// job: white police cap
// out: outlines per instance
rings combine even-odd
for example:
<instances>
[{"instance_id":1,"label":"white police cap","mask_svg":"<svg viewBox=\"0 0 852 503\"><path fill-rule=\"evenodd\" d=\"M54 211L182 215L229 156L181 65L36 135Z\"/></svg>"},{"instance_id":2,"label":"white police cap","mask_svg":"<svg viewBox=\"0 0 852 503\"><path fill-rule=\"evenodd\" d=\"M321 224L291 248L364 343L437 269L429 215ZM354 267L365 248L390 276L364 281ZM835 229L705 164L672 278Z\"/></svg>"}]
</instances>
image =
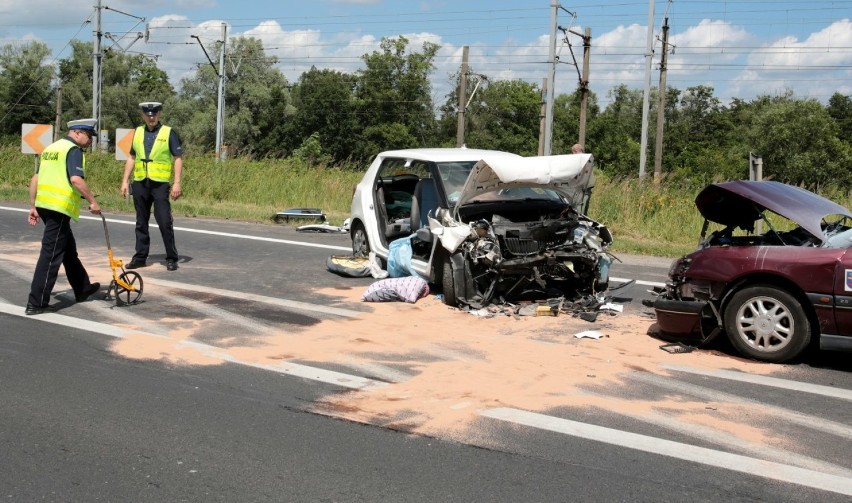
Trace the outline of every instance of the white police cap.
<instances>
[{"instance_id":1,"label":"white police cap","mask_svg":"<svg viewBox=\"0 0 852 503\"><path fill-rule=\"evenodd\" d=\"M69 130L80 129L89 131L94 132L96 129L97 120L94 118L87 118L85 119L73 120L68 122L67 125Z\"/></svg>"},{"instance_id":2,"label":"white police cap","mask_svg":"<svg viewBox=\"0 0 852 503\"><path fill-rule=\"evenodd\" d=\"M143 113L148 114L146 115L152 116L161 110L163 104L159 102L143 102L139 104L139 105Z\"/></svg>"}]
</instances>

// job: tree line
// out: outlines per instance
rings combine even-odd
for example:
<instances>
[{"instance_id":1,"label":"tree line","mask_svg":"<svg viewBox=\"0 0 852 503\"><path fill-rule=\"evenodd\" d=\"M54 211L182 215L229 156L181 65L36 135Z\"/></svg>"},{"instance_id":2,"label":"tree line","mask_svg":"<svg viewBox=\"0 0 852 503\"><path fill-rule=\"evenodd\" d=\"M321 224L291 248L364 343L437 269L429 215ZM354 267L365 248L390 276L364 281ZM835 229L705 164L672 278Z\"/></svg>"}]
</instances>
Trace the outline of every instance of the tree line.
<instances>
[{"instance_id":1,"label":"tree line","mask_svg":"<svg viewBox=\"0 0 852 503\"><path fill-rule=\"evenodd\" d=\"M277 66L277 57L266 55L259 39L240 37L230 39L225 92L225 138L230 154L262 158L297 157L320 164L364 166L379 150L456 145L459 74L447 76L454 90L441 100L434 98L430 79L439 46L428 42L415 49L404 36L383 39L378 50L362 55L363 67L352 73L313 67L290 83ZM666 88L662 167L664 177L699 183L721 179L747 178L749 153L762 157L765 177L813 188L830 185L847 190L852 184L852 96L835 93L825 105L815 100L796 98L791 91L723 104L708 85L684 89ZM218 78L212 66L201 65L175 88L153 58L108 50L103 57L102 130L139 126L138 102L153 100L165 102L164 121L179 131L189 155L209 155L214 151ZM73 41L71 55L51 65L49 48L39 41L20 46L4 45L0 50L0 143L18 143L22 123L54 123L60 98L62 121L92 115L92 42ZM536 83L487 79L475 92L465 113L466 146L537 155L542 94ZM612 177L637 177L640 155L642 91L621 85L608 90L608 105L602 110L594 93L588 96L586 150L595 154L597 167ZM569 153L578 136L580 90L555 96L552 154ZM468 89L473 90L480 75L470 71ZM655 143L653 127L648 145ZM653 152L649 152L649 166L653 166Z\"/></svg>"}]
</instances>

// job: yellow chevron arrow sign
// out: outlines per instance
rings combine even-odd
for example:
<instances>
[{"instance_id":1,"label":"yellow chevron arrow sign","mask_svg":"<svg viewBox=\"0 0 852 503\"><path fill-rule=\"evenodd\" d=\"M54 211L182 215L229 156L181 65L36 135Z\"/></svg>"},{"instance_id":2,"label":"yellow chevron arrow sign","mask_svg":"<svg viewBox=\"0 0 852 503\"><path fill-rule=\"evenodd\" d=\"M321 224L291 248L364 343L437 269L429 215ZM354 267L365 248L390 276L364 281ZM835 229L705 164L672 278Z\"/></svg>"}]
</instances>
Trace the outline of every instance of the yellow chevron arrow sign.
<instances>
[{"instance_id":1,"label":"yellow chevron arrow sign","mask_svg":"<svg viewBox=\"0 0 852 503\"><path fill-rule=\"evenodd\" d=\"M53 126L42 124L22 124L22 133L21 152L25 153L40 154L48 145L52 143L53 133Z\"/></svg>"}]
</instances>

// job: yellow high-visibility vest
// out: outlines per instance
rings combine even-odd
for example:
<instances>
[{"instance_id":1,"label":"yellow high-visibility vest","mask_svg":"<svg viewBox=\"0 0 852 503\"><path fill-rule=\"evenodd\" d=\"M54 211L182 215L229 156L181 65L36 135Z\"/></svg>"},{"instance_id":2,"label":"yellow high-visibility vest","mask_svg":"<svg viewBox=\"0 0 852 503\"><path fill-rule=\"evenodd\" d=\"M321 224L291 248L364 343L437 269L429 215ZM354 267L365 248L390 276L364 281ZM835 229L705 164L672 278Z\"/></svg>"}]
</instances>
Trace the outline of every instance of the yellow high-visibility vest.
<instances>
[{"instance_id":1,"label":"yellow high-visibility vest","mask_svg":"<svg viewBox=\"0 0 852 503\"><path fill-rule=\"evenodd\" d=\"M144 133L145 127L141 126L136 129L133 140L133 148L135 153L134 176L134 181L140 181L146 178L159 182L169 182L172 174L173 157L169 148L170 127L163 125L158 132L155 139L148 158L148 162L143 162L145 159Z\"/></svg>"},{"instance_id":2,"label":"yellow high-visibility vest","mask_svg":"<svg viewBox=\"0 0 852 503\"><path fill-rule=\"evenodd\" d=\"M68 181L66 162L68 152L77 145L69 139L63 138L46 147L41 155L37 183L37 190L35 206L56 211L73 218L75 221L79 220L81 193ZM85 154L82 167L85 171Z\"/></svg>"}]
</instances>

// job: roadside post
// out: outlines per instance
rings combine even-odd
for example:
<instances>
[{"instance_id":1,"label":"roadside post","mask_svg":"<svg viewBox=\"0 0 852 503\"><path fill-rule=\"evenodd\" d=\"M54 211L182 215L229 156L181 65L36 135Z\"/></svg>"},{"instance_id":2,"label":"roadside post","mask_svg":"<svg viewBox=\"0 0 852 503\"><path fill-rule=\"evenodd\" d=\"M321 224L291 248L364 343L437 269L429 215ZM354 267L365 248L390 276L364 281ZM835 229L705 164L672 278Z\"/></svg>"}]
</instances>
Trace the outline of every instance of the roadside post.
<instances>
[{"instance_id":1,"label":"roadside post","mask_svg":"<svg viewBox=\"0 0 852 503\"><path fill-rule=\"evenodd\" d=\"M763 166L762 161L762 157L757 156L750 152L749 153L749 181L762 181L762 170ZM762 234L762 220L758 220L756 229L758 234Z\"/></svg>"},{"instance_id":2,"label":"roadside post","mask_svg":"<svg viewBox=\"0 0 852 503\"><path fill-rule=\"evenodd\" d=\"M762 168L763 166L761 157L757 156L750 152L749 155L749 180L754 181L758 181L762 180Z\"/></svg>"}]
</instances>

